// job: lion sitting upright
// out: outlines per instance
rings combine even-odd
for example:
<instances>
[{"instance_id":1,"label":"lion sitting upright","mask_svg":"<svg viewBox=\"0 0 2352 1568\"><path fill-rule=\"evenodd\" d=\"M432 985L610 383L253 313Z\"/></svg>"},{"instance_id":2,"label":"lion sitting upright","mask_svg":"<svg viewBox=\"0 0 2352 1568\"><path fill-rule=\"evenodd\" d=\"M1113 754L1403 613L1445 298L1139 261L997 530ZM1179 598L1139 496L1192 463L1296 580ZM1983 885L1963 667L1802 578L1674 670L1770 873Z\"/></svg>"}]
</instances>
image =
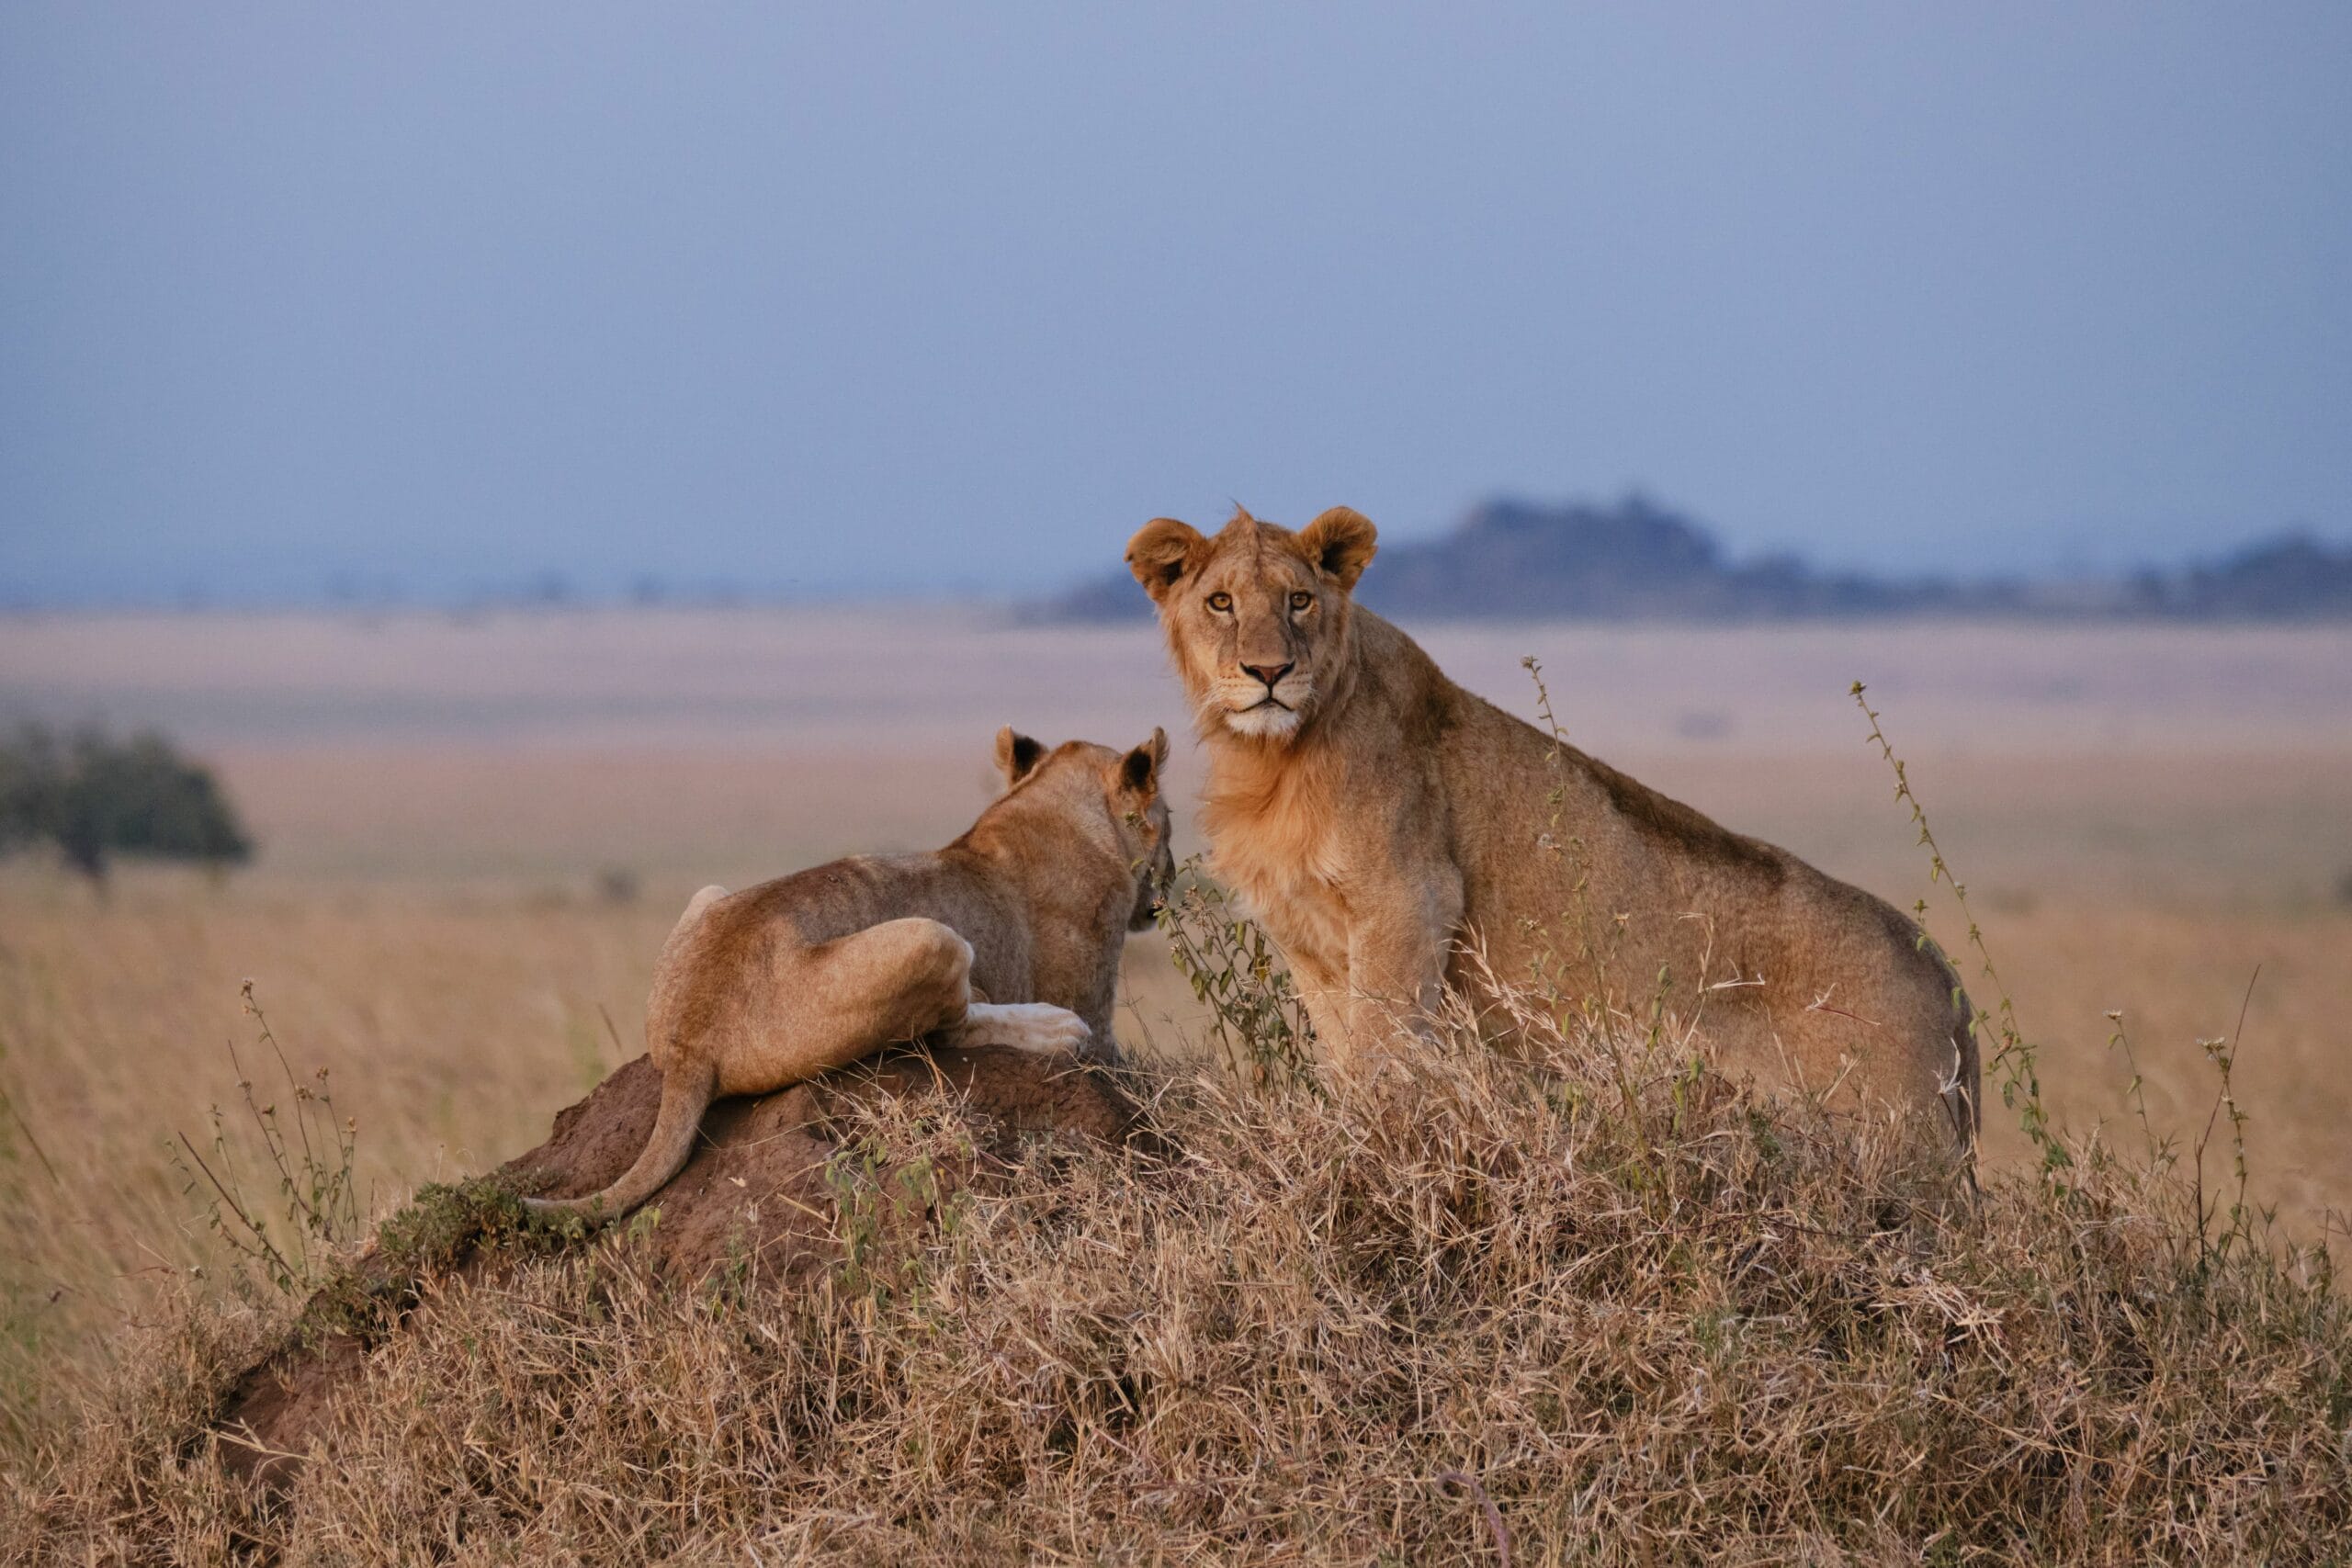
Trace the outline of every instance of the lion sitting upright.
<instances>
[{"instance_id":1,"label":"lion sitting upright","mask_svg":"<svg viewBox=\"0 0 2352 1568\"><path fill-rule=\"evenodd\" d=\"M1375 527L1353 510L1334 507L1297 533L1238 513L1213 538L1175 519L1156 519L1132 537L1125 559L1154 602L1210 757L1202 818L1215 868L1257 912L1293 971L1323 1048L1343 1063L1424 1021L1448 986L1476 998L1481 961L1506 984L1544 979L1608 1006L1646 1009L1658 984L1723 1067L1845 1103L1948 1114L1963 1147L1976 1128L1979 1072L1971 1009L1951 971L1894 908L1773 846L1736 834L1489 705L1451 682L1409 637L1350 596L1375 550Z\"/></svg>"},{"instance_id":2,"label":"lion sitting upright","mask_svg":"<svg viewBox=\"0 0 2352 1568\"><path fill-rule=\"evenodd\" d=\"M662 1100L647 1146L627 1173L604 1191L574 1200L526 1200L536 1212L616 1219L640 1205L686 1165L704 1111L717 1096L768 1094L897 1043L925 1039L949 1045L999 1044L1116 1061L1111 1015L1125 932L1148 928L1158 893L1172 874L1168 811L1159 784L1168 743L1162 731L1125 754L1081 741L1051 750L1006 728L997 738L996 759L1008 787L952 845L930 853L847 857L730 895L714 886L696 893L662 950L648 1006L647 1045L662 1075Z\"/></svg>"}]
</instances>

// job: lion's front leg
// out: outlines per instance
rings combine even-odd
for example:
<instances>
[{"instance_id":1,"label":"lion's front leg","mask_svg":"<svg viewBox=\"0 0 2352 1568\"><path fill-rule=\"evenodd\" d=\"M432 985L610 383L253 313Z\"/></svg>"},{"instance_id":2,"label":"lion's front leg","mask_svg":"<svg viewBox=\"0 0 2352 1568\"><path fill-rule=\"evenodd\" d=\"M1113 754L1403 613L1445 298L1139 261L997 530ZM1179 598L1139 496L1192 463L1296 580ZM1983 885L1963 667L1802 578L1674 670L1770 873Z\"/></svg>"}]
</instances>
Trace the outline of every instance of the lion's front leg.
<instances>
[{"instance_id":1,"label":"lion's front leg","mask_svg":"<svg viewBox=\"0 0 2352 1568\"><path fill-rule=\"evenodd\" d=\"M1284 950L1283 956L1316 1040L1318 1054L1327 1056L1344 1050L1349 1032L1348 988L1344 964L1328 965L1317 955L1305 951Z\"/></svg>"},{"instance_id":2,"label":"lion's front leg","mask_svg":"<svg viewBox=\"0 0 2352 1568\"><path fill-rule=\"evenodd\" d=\"M1442 999L1443 935L1420 929L1402 930L1375 926L1359 932L1351 944L1351 959L1338 1055L1344 1059L1367 1060L1430 1037L1432 1016Z\"/></svg>"},{"instance_id":3,"label":"lion's front leg","mask_svg":"<svg viewBox=\"0 0 2352 1568\"><path fill-rule=\"evenodd\" d=\"M1341 1060L1371 1060L1406 1043L1428 1040L1442 997L1449 946L1462 916L1461 879L1451 865L1427 867L1399 880L1382 899L1358 901L1363 907L1350 922L1345 1026L1338 1055Z\"/></svg>"}]
</instances>

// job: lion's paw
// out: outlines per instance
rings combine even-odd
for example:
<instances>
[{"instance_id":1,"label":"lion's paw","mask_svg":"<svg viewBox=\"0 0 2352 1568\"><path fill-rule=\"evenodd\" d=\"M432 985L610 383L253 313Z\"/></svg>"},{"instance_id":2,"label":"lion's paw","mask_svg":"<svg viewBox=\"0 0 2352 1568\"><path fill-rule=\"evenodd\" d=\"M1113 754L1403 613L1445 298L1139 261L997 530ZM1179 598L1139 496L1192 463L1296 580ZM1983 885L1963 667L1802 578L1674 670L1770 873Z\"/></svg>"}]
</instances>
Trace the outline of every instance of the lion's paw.
<instances>
[{"instance_id":1,"label":"lion's paw","mask_svg":"<svg viewBox=\"0 0 2352 1568\"><path fill-rule=\"evenodd\" d=\"M1083 1055L1092 1036L1085 1022L1068 1010L1044 1003L994 1005L975 1003L967 1009L965 1019L948 1032L948 1043L958 1046L1003 1045L1041 1054Z\"/></svg>"}]
</instances>

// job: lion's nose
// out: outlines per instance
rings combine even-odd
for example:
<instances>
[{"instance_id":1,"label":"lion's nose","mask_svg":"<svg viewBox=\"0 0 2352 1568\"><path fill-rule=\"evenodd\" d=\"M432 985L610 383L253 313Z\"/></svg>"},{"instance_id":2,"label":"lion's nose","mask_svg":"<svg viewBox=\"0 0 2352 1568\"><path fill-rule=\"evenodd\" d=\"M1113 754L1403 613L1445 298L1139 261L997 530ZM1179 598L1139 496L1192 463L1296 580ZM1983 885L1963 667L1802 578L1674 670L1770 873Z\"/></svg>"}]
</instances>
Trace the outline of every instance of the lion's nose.
<instances>
[{"instance_id":1,"label":"lion's nose","mask_svg":"<svg viewBox=\"0 0 2352 1568\"><path fill-rule=\"evenodd\" d=\"M1277 666L1244 664L1240 666L1244 671L1261 682L1271 692L1281 679L1295 667L1295 662L1286 662Z\"/></svg>"}]
</instances>

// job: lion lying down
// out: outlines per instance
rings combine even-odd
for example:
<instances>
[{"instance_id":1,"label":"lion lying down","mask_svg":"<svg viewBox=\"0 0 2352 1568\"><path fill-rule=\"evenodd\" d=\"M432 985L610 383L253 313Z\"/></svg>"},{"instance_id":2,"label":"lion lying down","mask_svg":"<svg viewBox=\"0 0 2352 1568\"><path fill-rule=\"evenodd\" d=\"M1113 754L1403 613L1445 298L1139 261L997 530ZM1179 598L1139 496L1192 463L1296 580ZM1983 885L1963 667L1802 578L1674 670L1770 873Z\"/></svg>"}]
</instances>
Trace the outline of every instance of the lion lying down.
<instances>
[{"instance_id":1,"label":"lion lying down","mask_svg":"<svg viewBox=\"0 0 2352 1568\"><path fill-rule=\"evenodd\" d=\"M1051 750L1007 728L997 736L997 760L1008 787L961 838L936 852L842 859L730 895L715 886L697 892L662 947L649 1002L646 1041L664 1080L660 1110L645 1151L611 1188L582 1199L527 1201L537 1213L616 1218L638 1207L684 1167L705 1110L717 1096L767 1094L901 1041L1004 1045L1115 1061L1111 1012L1125 932L1148 927L1155 897L1172 873L1168 811L1159 784L1168 743L1162 731L1126 753L1076 740Z\"/></svg>"}]
</instances>

